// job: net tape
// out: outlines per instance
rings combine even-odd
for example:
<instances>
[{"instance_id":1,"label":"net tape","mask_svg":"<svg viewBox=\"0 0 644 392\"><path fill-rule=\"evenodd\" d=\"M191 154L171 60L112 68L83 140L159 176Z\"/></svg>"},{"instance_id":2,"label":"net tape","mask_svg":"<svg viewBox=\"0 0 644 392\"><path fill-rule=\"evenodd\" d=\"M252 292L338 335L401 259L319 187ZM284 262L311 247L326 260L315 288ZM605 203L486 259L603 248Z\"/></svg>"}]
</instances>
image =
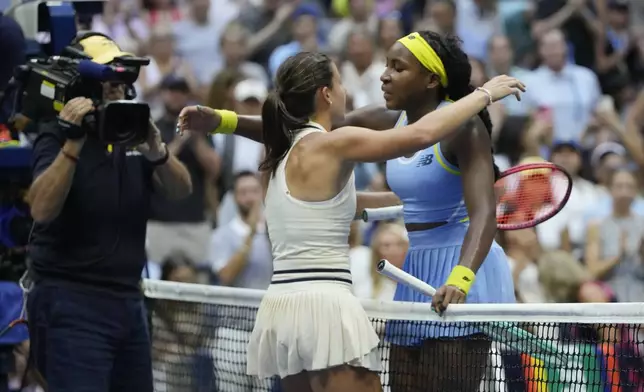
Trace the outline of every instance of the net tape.
<instances>
[{"instance_id":1,"label":"net tape","mask_svg":"<svg viewBox=\"0 0 644 392\"><path fill-rule=\"evenodd\" d=\"M513 336L493 336L480 390L497 392L530 391L598 391L644 392L644 303L568 304L494 304L454 305L441 317L432 312L429 304L363 300L362 304L378 332L393 320L400 320L407 325L406 331L418 331L446 323L468 324L482 330L481 326L502 322L515 323L531 331L541 340L557 347L558 352L568 359L563 363L558 363L542 356L529 354L530 348L518 351L515 344L506 344ZM277 380L261 380L245 375L246 346L264 291L147 280L144 285L145 296L155 300L153 323L153 347L155 351L155 391L274 391ZM381 380L385 390L389 390L392 384L391 359L388 343L383 340L380 349L383 365ZM590 339L586 335L568 336L571 329L608 332L605 341ZM170 310L180 309L181 315L170 325L159 315ZM455 370L462 377L467 372Z\"/></svg>"}]
</instances>

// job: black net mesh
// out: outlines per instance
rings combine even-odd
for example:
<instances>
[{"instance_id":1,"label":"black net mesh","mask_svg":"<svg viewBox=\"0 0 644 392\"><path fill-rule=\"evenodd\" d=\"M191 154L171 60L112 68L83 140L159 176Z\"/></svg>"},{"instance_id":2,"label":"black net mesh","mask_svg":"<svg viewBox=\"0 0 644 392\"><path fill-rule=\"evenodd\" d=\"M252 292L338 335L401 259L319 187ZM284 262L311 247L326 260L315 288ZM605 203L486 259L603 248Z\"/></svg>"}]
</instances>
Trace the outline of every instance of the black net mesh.
<instances>
[{"instance_id":1,"label":"black net mesh","mask_svg":"<svg viewBox=\"0 0 644 392\"><path fill-rule=\"evenodd\" d=\"M400 317L386 319L372 318L375 330L390 337L382 339L379 347L383 368L380 375L384 391L461 391L520 392L644 392L644 330L640 324L583 324L524 322L517 326L531 334L526 338L508 332L493 322L439 323L428 321L392 320ZM247 392L280 390L277 378L263 380L246 375L246 348L254 323L257 306L220 305L211 303L157 299L150 300L152 315L153 363L155 392ZM435 339L422 341L417 337L430 335L439 330L444 335L468 334L468 337ZM498 334L494 339L480 331ZM528 318L538 319L538 315L530 314ZM414 348L398 345L414 344Z\"/></svg>"}]
</instances>

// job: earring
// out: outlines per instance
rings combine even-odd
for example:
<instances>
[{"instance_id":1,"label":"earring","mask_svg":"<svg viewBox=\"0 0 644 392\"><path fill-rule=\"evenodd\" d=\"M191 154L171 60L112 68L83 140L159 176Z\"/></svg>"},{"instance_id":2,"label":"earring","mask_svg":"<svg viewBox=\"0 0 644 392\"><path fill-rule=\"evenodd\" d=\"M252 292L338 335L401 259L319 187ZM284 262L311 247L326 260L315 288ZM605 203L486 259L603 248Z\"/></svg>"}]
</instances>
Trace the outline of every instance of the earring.
<instances>
[{"instance_id":1,"label":"earring","mask_svg":"<svg viewBox=\"0 0 644 392\"><path fill-rule=\"evenodd\" d=\"M329 105L332 105L332 101L329 101Z\"/></svg>"}]
</instances>

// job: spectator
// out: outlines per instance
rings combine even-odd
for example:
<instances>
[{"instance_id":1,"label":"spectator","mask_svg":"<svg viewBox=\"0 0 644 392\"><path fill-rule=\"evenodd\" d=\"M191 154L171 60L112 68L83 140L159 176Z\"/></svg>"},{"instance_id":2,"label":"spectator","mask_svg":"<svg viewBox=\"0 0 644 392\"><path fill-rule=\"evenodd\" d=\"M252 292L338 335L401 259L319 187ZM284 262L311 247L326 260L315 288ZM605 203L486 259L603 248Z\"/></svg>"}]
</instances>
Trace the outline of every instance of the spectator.
<instances>
[{"instance_id":1,"label":"spectator","mask_svg":"<svg viewBox=\"0 0 644 392\"><path fill-rule=\"evenodd\" d=\"M245 171L238 173L235 177L233 188L235 201L240 215L231 221L217 228L212 235L210 243L210 252L209 259L222 285L246 288L261 289L266 289L270 283L272 275L272 258L271 247L266 230L262 204L263 192L259 179L254 172Z\"/></svg>"},{"instance_id":2,"label":"spectator","mask_svg":"<svg viewBox=\"0 0 644 392\"><path fill-rule=\"evenodd\" d=\"M149 27L154 27L158 25L170 25L180 21L183 16L181 11L177 4L177 0L143 0L142 2L145 13L145 19Z\"/></svg>"},{"instance_id":3,"label":"spectator","mask_svg":"<svg viewBox=\"0 0 644 392\"><path fill-rule=\"evenodd\" d=\"M322 16L317 6L310 4L302 4L296 9L292 15L292 20L291 31L293 40L287 44L277 47L270 56L269 61L269 71L272 77L276 75L277 70L284 60L291 56L303 51L318 51L321 47L318 35L318 21Z\"/></svg>"},{"instance_id":4,"label":"spectator","mask_svg":"<svg viewBox=\"0 0 644 392\"><path fill-rule=\"evenodd\" d=\"M625 148L620 144L613 142L606 142L598 145L594 148L590 156L590 163L594 171L594 175L597 182L603 195L610 196L610 194L608 190L610 178L614 171L625 166L627 161Z\"/></svg>"},{"instance_id":5,"label":"spectator","mask_svg":"<svg viewBox=\"0 0 644 392\"><path fill-rule=\"evenodd\" d=\"M366 0L349 0L349 17L339 20L329 33L328 45L331 50L338 52L342 51L346 45L347 40L350 33L354 28L359 27L365 28L372 37L376 35L378 24L378 20L373 10L373 2Z\"/></svg>"},{"instance_id":6,"label":"spectator","mask_svg":"<svg viewBox=\"0 0 644 392\"><path fill-rule=\"evenodd\" d=\"M148 45L150 62L148 66L141 68L136 85L139 99L146 102L150 105L151 114L154 119L160 118L163 114L164 106L159 94L161 83L165 78L170 76L184 78L189 86L191 92L195 93L199 91L199 85L194 75L191 65L176 54L174 37L171 30L162 26L158 26L152 29Z\"/></svg>"},{"instance_id":7,"label":"spectator","mask_svg":"<svg viewBox=\"0 0 644 392\"><path fill-rule=\"evenodd\" d=\"M591 273L569 253L559 250L560 251L548 252L541 256L538 262L538 266L539 278L548 301L558 303L591 303L612 302L614 297L610 287L595 280Z\"/></svg>"},{"instance_id":8,"label":"spectator","mask_svg":"<svg viewBox=\"0 0 644 392\"><path fill-rule=\"evenodd\" d=\"M631 35L629 28L629 8L628 1L618 0L608 0L608 15L605 35L605 39L596 39L595 51L597 56L596 61L596 70L599 76L602 88L605 93L616 97L620 97L624 89L629 86L630 78L630 69L635 67L633 62L637 54L635 40Z\"/></svg>"},{"instance_id":9,"label":"spectator","mask_svg":"<svg viewBox=\"0 0 644 392\"><path fill-rule=\"evenodd\" d=\"M613 203L612 215L589 224L586 243L585 261L591 274L595 279L608 282L614 291L617 287L615 279L632 275L634 266L640 264L639 254L641 240L644 235L644 217L633 214L631 210L631 206L637 193L637 183L633 174L625 170L621 169L615 171L612 176L609 185Z\"/></svg>"},{"instance_id":10,"label":"spectator","mask_svg":"<svg viewBox=\"0 0 644 392\"><path fill-rule=\"evenodd\" d=\"M215 23L209 18L210 4L210 0L188 0L189 5L187 14L185 18L172 24L174 29L175 39L178 54L192 66L197 80L201 86L207 86L212 80L217 70L221 68L223 61L218 46L223 27Z\"/></svg>"},{"instance_id":11,"label":"spectator","mask_svg":"<svg viewBox=\"0 0 644 392\"><path fill-rule=\"evenodd\" d=\"M444 34L456 34L456 14L457 12L455 0L438 0L436 1L431 1L426 3L425 11L426 17L435 27L437 32Z\"/></svg>"},{"instance_id":12,"label":"spectator","mask_svg":"<svg viewBox=\"0 0 644 392\"><path fill-rule=\"evenodd\" d=\"M558 140L572 140L579 141L584 131L590 122L595 108L599 102L601 92L596 75L589 69L566 62L567 50L562 31L555 29L542 35L539 45L539 52L544 64L536 70L524 82L531 87L524 96L527 104L534 113L543 108L551 112L554 138Z\"/></svg>"},{"instance_id":13,"label":"spectator","mask_svg":"<svg viewBox=\"0 0 644 392\"><path fill-rule=\"evenodd\" d=\"M104 3L103 9L103 13L94 15L92 19L91 30L110 36L124 51L136 53L140 50L148 38L148 28L144 20L138 16L138 10L135 4L132 0L113 0Z\"/></svg>"},{"instance_id":14,"label":"spectator","mask_svg":"<svg viewBox=\"0 0 644 392\"><path fill-rule=\"evenodd\" d=\"M347 36L346 51L346 61L343 62L340 68L340 73L343 79L343 84L347 92L352 98L354 107L358 108L370 105L382 105L385 103L381 89L380 77L385 66L385 63L380 61L375 58L375 49L373 39L369 32L363 28L356 28Z\"/></svg>"},{"instance_id":15,"label":"spectator","mask_svg":"<svg viewBox=\"0 0 644 392\"><path fill-rule=\"evenodd\" d=\"M619 276L615 276L613 283L616 297L619 302L644 302L644 239L640 238L639 241L639 248L637 254L628 261L630 262L623 266L623 273Z\"/></svg>"},{"instance_id":16,"label":"spectator","mask_svg":"<svg viewBox=\"0 0 644 392\"><path fill-rule=\"evenodd\" d=\"M515 291L518 301L525 303L540 303L545 302L546 298L539 281L538 262L542 252L535 228L512 231L499 231L499 241L507 255L509 263L513 276Z\"/></svg>"},{"instance_id":17,"label":"spectator","mask_svg":"<svg viewBox=\"0 0 644 392\"><path fill-rule=\"evenodd\" d=\"M613 207L609 183L614 171L625 168L628 162L625 148L620 144L613 142L605 142L598 145L592 152L590 158L590 163L594 171L596 180L598 184L599 196L597 203L588 210L586 216L588 220L595 220L604 218L610 215ZM644 200L641 195L637 195L631 206L632 211L637 215L644 216Z\"/></svg>"},{"instance_id":18,"label":"spectator","mask_svg":"<svg viewBox=\"0 0 644 392\"><path fill-rule=\"evenodd\" d=\"M241 24L247 28L257 40L251 46L253 50L249 54L249 59L269 69L269 59L274 50L280 46L288 43L291 39L291 32L285 27L300 2L298 1L290 1L282 3L280 0L259 0L260 5L252 6L241 15L240 20Z\"/></svg>"},{"instance_id":19,"label":"spectator","mask_svg":"<svg viewBox=\"0 0 644 392\"><path fill-rule=\"evenodd\" d=\"M220 46L223 58L223 69L232 70L236 70L242 73L245 78L255 79L260 81L266 85L269 85L269 79L265 70L261 65L248 61L247 58L251 49L249 46L249 32L240 24L235 22L228 25L222 34Z\"/></svg>"},{"instance_id":20,"label":"spectator","mask_svg":"<svg viewBox=\"0 0 644 392\"><path fill-rule=\"evenodd\" d=\"M532 28L534 12L533 1L530 0L524 1L502 1L500 4L501 8L505 8L508 12L504 14L504 26L505 34L509 39L514 52L514 57L516 61L516 65L529 69L533 69L537 64L537 60L535 52L535 42L532 35ZM522 4L521 8L517 6Z\"/></svg>"},{"instance_id":21,"label":"spectator","mask_svg":"<svg viewBox=\"0 0 644 392\"><path fill-rule=\"evenodd\" d=\"M222 159L222 167L219 185L219 191L222 196L222 201L218 211L217 218L218 227L224 225L239 215L232 191L231 190L237 173L249 171L254 173L258 171L259 164L264 155L264 145L234 134L216 134L214 138L215 146ZM234 89L235 111L241 115L261 115L262 106L268 94L266 87L261 81L248 79L240 82Z\"/></svg>"},{"instance_id":22,"label":"spectator","mask_svg":"<svg viewBox=\"0 0 644 392\"><path fill-rule=\"evenodd\" d=\"M553 145L551 150L550 161L563 167L573 178L573 186L569 201L559 213L547 221L537 226L537 232L541 243L546 250L552 250L563 249L581 257L585 240L585 215L588 209L595 208L599 198L599 192L596 186L589 181L581 178L582 158L581 146L573 141L556 141Z\"/></svg>"},{"instance_id":23,"label":"spectator","mask_svg":"<svg viewBox=\"0 0 644 392\"><path fill-rule=\"evenodd\" d=\"M482 60L486 60L488 42L494 34L503 33L503 22L497 11L497 0L456 0L457 13L456 14L456 32L463 41L463 50L471 57Z\"/></svg>"},{"instance_id":24,"label":"spectator","mask_svg":"<svg viewBox=\"0 0 644 392\"><path fill-rule=\"evenodd\" d=\"M510 41L506 35L495 35L489 40L487 58L488 58L487 71L488 77L493 77L504 74L514 77L520 80L524 80L528 77L529 71L515 65L513 48ZM507 115L512 116L526 116L530 113L523 100L522 102L515 99L506 99L501 101Z\"/></svg>"},{"instance_id":25,"label":"spectator","mask_svg":"<svg viewBox=\"0 0 644 392\"><path fill-rule=\"evenodd\" d=\"M595 42L598 37L595 35L597 26L593 6L596 3L584 0L540 0L536 2L535 21L532 26L532 35L534 39L540 41L544 39L545 35L555 30L562 30L562 37L566 37L568 41L565 45L570 49L566 53L566 58L572 59L577 65L593 69L595 64Z\"/></svg>"},{"instance_id":26,"label":"spectator","mask_svg":"<svg viewBox=\"0 0 644 392\"><path fill-rule=\"evenodd\" d=\"M147 231L148 244L147 249L149 259L159 262L173 252L181 252L198 264L204 264L207 260L207 251L211 225L206 218L206 188L214 184L218 174L219 158L213 148L212 139L205 135L190 135L190 137L178 137L176 130L177 117L182 108L189 104L190 92L187 80L168 75L161 85L161 98L165 108L163 116L157 123L163 141L168 144L168 149L182 161L188 170L192 181L193 191L189 197L175 201L169 201L159 195L152 195L151 208Z\"/></svg>"},{"instance_id":27,"label":"spectator","mask_svg":"<svg viewBox=\"0 0 644 392\"><path fill-rule=\"evenodd\" d=\"M396 282L387 277L378 273L376 268L379 261L385 259L398 268L402 268L409 244L406 231L402 225L394 223L384 223L379 225L372 238L371 247L370 258L366 259L351 261L367 261L367 264L352 264L351 267L354 284L354 294L358 297L389 301L393 299L396 287Z\"/></svg>"},{"instance_id":28,"label":"spectator","mask_svg":"<svg viewBox=\"0 0 644 392\"><path fill-rule=\"evenodd\" d=\"M154 303L152 317L152 356L154 387L154 391L181 392L194 390L194 379L192 369L193 363L191 358L197 348L198 334L203 333L203 321L199 320L200 313L193 304L188 305L164 301ZM165 281L185 283L197 283L197 271L192 261L185 255L181 253L173 253L163 260L162 267L161 280Z\"/></svg>"},{"instance_id":29,"label":"spectator","mask_svg":"<svg viewBox=\"0 0 644 392\"><path fill-rule=\"evenodd\" d=\"M397 11L393 13L389 14L379 20L376 44L377 46L377 56L380 61L385 61L385 55L388 50L402 35L402 25L400 19L400 15Z\"/></svg>"}]
</instances>

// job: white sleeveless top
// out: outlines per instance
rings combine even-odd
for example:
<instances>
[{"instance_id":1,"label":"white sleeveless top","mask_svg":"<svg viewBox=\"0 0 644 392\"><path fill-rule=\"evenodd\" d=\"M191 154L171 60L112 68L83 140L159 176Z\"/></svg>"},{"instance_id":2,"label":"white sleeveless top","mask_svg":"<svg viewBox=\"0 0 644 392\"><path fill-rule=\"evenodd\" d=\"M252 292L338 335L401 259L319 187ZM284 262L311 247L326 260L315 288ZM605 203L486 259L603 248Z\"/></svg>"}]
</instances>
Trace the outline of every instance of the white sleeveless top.
<instances>
[{"instance_id":1,"label":"white sleeveless top","mask_svg":"<svg viewBox=\"0 0 644 392\"><path fill-rule=\"evenodd\" d=\"M285 167L293 147L304 137L314 132L325 132L323 127L312 122L297 133L290 149L275 171L275 175L270 178L265 199L265 211L269 236L272 246L274 270L272 284L282 284L312 281L324 281L351 284L351 276L349 264L349 247L348 240L350 225L355 215L357 204L354 174L343 188L333 199L319 202L309 202L300 200L290 195L286 181Z\"/></svg>"}]
</instances>

